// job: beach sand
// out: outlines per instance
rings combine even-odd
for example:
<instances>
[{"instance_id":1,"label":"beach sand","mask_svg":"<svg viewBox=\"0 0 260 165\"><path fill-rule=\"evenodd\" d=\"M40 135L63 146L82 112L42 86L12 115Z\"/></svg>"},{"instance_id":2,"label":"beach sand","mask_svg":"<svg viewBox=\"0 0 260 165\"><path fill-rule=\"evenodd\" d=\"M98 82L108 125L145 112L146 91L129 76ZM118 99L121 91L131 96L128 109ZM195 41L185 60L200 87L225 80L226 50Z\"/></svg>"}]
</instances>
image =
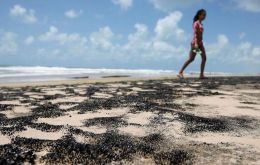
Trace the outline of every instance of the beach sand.
<instances>
[{"instance_id":1,"label":"beach sand","mask_svg":"<svg viewBox=\"0 0 260 165\"><path fill-rule=\"evenodd\" d=\"M0 164L22 163L53 164L167 164L260 164L260 76L224 76L220 77L214 76L201 80L194 76L181 80L173 76L169 77L138 78L128 77L111 77L96 79L81 79L58 81L0 84Z\"/></svg>"}]
</instances>

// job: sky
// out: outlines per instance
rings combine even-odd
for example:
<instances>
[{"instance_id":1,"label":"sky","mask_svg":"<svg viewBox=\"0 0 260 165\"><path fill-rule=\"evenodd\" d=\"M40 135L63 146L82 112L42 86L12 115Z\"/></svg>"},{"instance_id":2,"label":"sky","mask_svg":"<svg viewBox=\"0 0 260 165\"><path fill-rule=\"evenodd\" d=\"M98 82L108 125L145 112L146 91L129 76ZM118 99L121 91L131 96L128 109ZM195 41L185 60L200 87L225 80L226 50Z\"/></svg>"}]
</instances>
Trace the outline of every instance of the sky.
<instances>
[{"instance_id":1,"label":"sky","mask_svg":"<svg viewBox=\"0 0 260 165\"><path fill-rule=\"evenodd\" d=\"M205 30L203 40L207 57L205 72L260 73L260 0L94 0L0 0L0 65L45 66L52 66L98 68L149 69L156 69L179 70L185 61L189 58L190 43L192 39L192 20L197 11L202 8L207 11L207 17L203 24ZM201 56L197 54L195 60L183 71L200 71Z\"/></svg>"}]
</instances>

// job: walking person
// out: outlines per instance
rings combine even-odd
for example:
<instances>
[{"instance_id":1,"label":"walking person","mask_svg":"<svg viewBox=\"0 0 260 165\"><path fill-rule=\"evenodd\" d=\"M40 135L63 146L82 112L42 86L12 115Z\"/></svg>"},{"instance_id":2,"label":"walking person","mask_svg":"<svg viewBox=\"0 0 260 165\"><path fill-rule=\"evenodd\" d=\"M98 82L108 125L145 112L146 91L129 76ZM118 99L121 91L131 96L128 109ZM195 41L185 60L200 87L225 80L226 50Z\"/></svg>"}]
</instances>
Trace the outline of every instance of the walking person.
<instances>
[{"instance_id":1,"label":"walking person","mask_svg":"<svg viewBox=\"0 0 260 165\"><path fill-rule=\"evenodd\" d=\"M200 54L202 58L200 69L200 74L199 78L202 79L206 79L208 78L204 76L204 70L206 62L206 52L203 43L203 32L204 30L202 22L206 17L206 10L202 9L199 9L193 19L193 38L191 43L191 47L189 55L189 57L183 65L177 76L180 78L184 78L183 73L183 72L188 65L194 60L197 53L201 53Z\"/></svg>"}]
</instances>

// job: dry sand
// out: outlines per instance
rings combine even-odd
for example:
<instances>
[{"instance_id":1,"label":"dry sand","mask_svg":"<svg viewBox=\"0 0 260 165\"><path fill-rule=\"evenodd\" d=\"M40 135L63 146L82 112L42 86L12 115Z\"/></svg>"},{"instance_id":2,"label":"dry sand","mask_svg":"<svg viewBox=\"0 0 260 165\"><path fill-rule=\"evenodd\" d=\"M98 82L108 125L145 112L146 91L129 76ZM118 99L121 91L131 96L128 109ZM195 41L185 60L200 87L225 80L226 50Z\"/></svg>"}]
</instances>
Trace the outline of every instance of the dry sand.
<instances>
[{"instance_id":1,"label":"dry sand","mask_svg":"<svg viewBox=\"0 0 260 165\"><path fill-rule=\"evenodd\" d=\"M172 77L144 78L127 78L110 78L95 80L82 80L51 82L11 84L2 84L0 88L0 163L7 164L13 161L17 163L36 162L36 164L54 163L63 164L79 164L87 162L91 164L193 164L260 164L260 77L211 77L206 80L200 80L195 77L190 77L185 80L180 80Z\"/></svg>"}]
</instances>

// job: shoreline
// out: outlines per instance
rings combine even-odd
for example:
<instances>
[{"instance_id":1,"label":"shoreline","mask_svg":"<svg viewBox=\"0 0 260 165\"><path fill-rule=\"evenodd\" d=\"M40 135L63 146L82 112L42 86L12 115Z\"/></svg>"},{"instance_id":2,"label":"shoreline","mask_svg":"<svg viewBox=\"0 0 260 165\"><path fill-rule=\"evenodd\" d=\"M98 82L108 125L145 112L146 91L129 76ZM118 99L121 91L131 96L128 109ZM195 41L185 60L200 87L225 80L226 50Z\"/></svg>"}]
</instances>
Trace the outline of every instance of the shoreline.
<instances>
[{"instance_id":1,"label":"shoreline","mask_svg":"<svg viewBox=\"0 0 260 165\"><path fill-rule=\"evenodd\" d=\"M35 86L40 86L59 85L63 85L68 84L66 85L81 84L104 83L108 83L124 81L136 81L155 80L162 80L179 79L176 75L170 76L163 76L143 77L130 77L132 76L126 77L122 76L122 78L119 74L118 76L112 76L97 78L93 78L77 77L73 79L61 80L56 80L38 81L18 82L2 82L0 83L0 87L16 87ZM256 75L220 75L222 76L216 75L208 75L207 77L211 78L215 78L242 77L260 77L260 76ZM198 78L198 75L187 75L184 77L188 79L193 78Z\"/></svg>"}]
</instances>

